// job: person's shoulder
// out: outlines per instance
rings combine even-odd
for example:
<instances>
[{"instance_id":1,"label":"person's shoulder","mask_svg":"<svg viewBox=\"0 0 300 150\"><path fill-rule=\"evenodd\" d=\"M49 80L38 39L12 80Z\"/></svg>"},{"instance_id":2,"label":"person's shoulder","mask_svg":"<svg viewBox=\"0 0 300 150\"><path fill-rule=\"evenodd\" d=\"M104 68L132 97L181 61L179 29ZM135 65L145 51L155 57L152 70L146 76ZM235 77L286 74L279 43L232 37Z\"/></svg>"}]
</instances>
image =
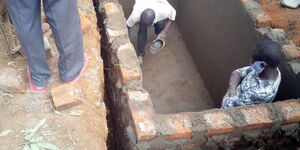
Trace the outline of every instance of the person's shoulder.
<instances>
[{"instance_id":1,"label":"person's shoulder","mask_svg":"<svg viewBox=\"0 0 300 150\"><path fill-rule=\"evenodd\" d=\"M248 73L252 71L253 69L253 67L251 66L243 66L245 67L241 67L235 70L238 71L246 71Z\"/></svg>"}]
</instances>

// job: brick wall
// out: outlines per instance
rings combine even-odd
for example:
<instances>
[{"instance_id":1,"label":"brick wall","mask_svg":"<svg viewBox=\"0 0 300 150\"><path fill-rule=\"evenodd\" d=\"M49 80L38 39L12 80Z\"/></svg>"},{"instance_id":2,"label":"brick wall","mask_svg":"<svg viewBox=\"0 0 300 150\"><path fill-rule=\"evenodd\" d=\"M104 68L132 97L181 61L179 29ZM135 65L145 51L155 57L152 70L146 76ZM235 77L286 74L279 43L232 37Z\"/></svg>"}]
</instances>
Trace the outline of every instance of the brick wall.
<instances>
[{"instance_id":1,"label":"brick wall","mask_svg":"<svg viewBox=\"0 0 300 150\"><path fill-rule=\"evenodd\" d=\"M296 100L291 100L263 105L241 107L224 110L220 109L216 109L199 112L192 112L176 114L159 114L155 113L149 94L142 86L142 72L137 60L135 50L128 37L128 33L122 8L117 0L105 0L99 8L103 23L101 33L106 35L102 41L104 46L103 51L105 59L107 76L109 81L108 90L109 97L113 104L113 115L115 119L116 136L118 140L119 149L133 150L137 149L144 150L181 149L244 149L250 147L273 146L277 144L293 142L293 140L298 140L300 116L300 102Z\"/></svg>"}]
</instances>

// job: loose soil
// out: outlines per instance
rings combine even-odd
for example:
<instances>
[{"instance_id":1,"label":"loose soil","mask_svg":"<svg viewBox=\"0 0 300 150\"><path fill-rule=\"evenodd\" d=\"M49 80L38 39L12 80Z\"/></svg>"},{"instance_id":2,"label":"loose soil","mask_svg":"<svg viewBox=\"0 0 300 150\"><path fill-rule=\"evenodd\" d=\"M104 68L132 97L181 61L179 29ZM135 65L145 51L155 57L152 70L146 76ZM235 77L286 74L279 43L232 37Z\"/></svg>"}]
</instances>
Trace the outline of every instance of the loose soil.
<instances>
[{"instance_id":1,"label":"loose soil","mask_svg":"<svg viewBox=\"0 0 300 150\"><path fill-rule=\"evenodd\" d=\"M152 27L148 29L148 43L146 47L146 54L144 58L144 62L141 66L143 73L143 79L144 87L150 94L156 112L166 114L184 112L195 112L208 109L215 107L214 103L209 95L195 64L183 39L178 29L176 24L173 24L169 30L166 42L166 47L157 54L154 55L149 52L150 43L156 38ZM138 26L136 26L130 31L131 41L136 46L137 40L136 42Z\"/></svg>"},{"instance_id":2,"label":"loose soil","mask_svg":"<svg viewBox=\"0 0 300 150\"><path fill-rule=\"evenodd\" d=\"M43 142L47 142L55 145L62 150L107 150L106 142L108 131L107 126L105 105L103 100L104 90L103 64L100 55L100 38L97 26L97 21L94 10L92 0L79 0L78 7L92 23L90 30L84 34L84 47L89 59L88 68L78 83L80 85L83 95L82 104L67 110L59 112L55 111L52 101L50 90L42 94L32 94L28 91L24 94L18 94L12 93L8 94L0 91L0 132L7 130L12 131L7 134L0 136L0 150L22 150L25 143L23 130L30 129L36 126L42 119L46 119L46 122L36 134L36 137L40 136L44 137ZM6 48L1 36L0 39L0 68L5 67L13 67L22 72L25 77L25 68L26 60L21 56L13 58L6 55ZM58 53L51 35L49 39L52 46L56 50L56 55L48 60L52 73L49 83L50 87L53 87L62 84L61 80L59 79L57 65ZM8 62L13 62L14 66L8 66Z\"/></svg>"},{"instance_id":3,"label":"loose soil","mask_svg":"<svg viewBox=\"0 0 300 150\"><path fill-rule=\"evenodd\" d=\"M284 29L291 38L295 44L299 47L300 47L300 8L296 9L291 9L283 7L280 5L281 0L260 0L260 3L262 7L269 16L271 17L272 21L272 27L275 28L279 28Z\"/></svg>"}]
</instances>

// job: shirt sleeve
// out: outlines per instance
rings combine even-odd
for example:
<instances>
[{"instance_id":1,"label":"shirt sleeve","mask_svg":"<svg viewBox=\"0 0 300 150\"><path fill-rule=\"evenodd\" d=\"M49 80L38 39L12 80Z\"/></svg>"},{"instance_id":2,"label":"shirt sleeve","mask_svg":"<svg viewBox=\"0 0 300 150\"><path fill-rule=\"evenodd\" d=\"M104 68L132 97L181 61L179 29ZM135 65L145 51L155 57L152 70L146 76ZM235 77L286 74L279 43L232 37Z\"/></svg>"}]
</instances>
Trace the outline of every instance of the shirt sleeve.
<instances>
[{"instance_id":1,"label":"shirt sleeve","mask_svg":"<svg viewBox=\"0 0 300 150\"><path fill-rule=\"evenodd\" d=\"M176 13L177 13L175 9L169 4L170 6L171 11L170 9L171 13L172 14L170 14L168 19L174 21L175 21L176 17Z\"/></svg>"},{"instance_id":2,"label":"shirt sleeve","mask_svg":"<svg viewBox=\"0 0 300 150\"><path fill-rule=\"evenodd\" d=\"M128 27L132 27L137 23L140 21L141 13L139 7L138 8L139 3L136 2L134 6L133 7L132 13L131 13L126 22L126 23Z\"/></svg>"},{"instance_id":3,"label":"shirt sleeve","mask_svg":"<svg viewBox=\"0 0 300 150\"><path fill-rule=\"evenodd\" d=\"M249 105L259 104L268 103L272 101L276 95L276 93L274 93L272 89L266 88L259 88L255 90L250 90L236 96L232 97L224 97L224 98L222 102L222 107L223 109L231 107L236 107L240 106Z\"/></svg>"},{"instance_id":4,"label":"shirt sleeve","mask_svg":"<svg viewBox=\"0 0 300 150\"><path fill-rule=\"evenodd\" d=\"M166 0L156 0L160 3L164 3L165 7L166 5L169 10L169 12L168 19L174 21L175 21L176 17L176 13L177 13L173 6Z\"/></svg>"},{"instance_id":5,"label":"shirt sleeve","mask_svg":"<svg viewBox=\"0 0 300 150\"><path fill-rule=\"evenodd\" d=\"M252 71L252 67L250 66L245 66L247 67L240 68L235 70L236 73L237 71L242 78L243 78L247 76L247 74L248 74Z\"/></svg>"},{"instance_id":6,"label":"shirt sleeve","mask_svg":"<svg viewBox=\"0 0 300 150\"><path fill-rule=\"evenodd\" d=\"M126 22L126 23L128 27L133 27L138 21L139 23L139 19L136 15L135 13L134 15L134 11L129 17Z\"/></svg>"}]
</instances>

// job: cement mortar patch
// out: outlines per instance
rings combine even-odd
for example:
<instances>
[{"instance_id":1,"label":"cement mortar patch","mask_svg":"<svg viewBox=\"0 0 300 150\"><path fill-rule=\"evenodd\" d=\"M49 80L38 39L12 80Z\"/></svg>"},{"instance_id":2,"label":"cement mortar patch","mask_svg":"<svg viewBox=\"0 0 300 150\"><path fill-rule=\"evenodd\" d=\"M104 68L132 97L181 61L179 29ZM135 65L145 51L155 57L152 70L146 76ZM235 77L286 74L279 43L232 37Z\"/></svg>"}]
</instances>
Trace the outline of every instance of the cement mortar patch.
<instances>
[{"instance_id":1,"label":"cement mortar patch","mask_svg":"<svg viewBox=\"0 0 300 150\"><path fill-rule=\"evenodd\" d=\"M122 6L116 2L105 2L104 1L102 10L104 11L106 19L105 20L106 31L108 36L108 39L110 43L117 37L128 35L128 32L127 27L125 23L126 21L124 17L124 12L123 14ZM107 19L108 18L110 19Z\"/></svg>"},{"instance_id":2,"label":"cement mortar patch","mask_svg":"<svg viewBox=\"0 0 300 150\"><path fill-rule=\"evenodd\" d=\"M291 123L299 122L300 120L300 105L299 101L290 101L288 102L279 102L275 104L280 107L279 108L279 109L284 116L284 120L283 122L284 124Z\"/></svg>"},{"instance_id":3,"label":"cement mortar patch","mask_svg":"<svg viewBox=\"0 0 300 150\"><path fill-rule=\"evenodd\" d=\"M116 53L120 46L124 45L128 43L130 43L129 37L127 36L123 36L119 37L116 37L112 42L111 46L111 50L113 50L113 53Z\"/></svg>"},{"instance_id":4,"label":"cement mortar patch","mask_svg":"<svg viewBox=\"0 0 300 150\"><path fill-rule=\"evenodd\" d=\"M267 116L269 116L269 112L267 107L265 105L262 105L258 106L252 106L244 107L240 108L240 111L243 113L246 123L247 121L246 130L250 130L263 128L270 127L273 125L273 121Z\"/></svg>"},{"instance_id":5,"label":"cement mortar patch","mask_svg":"<svg viewBox=\"0 0 300 150\"><path fill-rule=\"evenodd\" d=\"M218 111L220 112L209 112L204 114L204 119L205 119L208 126L208 129L206 133L205 133L207 136L221 134L230 133L234 131L235 129L235 127L233 125L232 127L233 121L230 115L229 115L223 111Z\"/></svg>"}]
</instances>

